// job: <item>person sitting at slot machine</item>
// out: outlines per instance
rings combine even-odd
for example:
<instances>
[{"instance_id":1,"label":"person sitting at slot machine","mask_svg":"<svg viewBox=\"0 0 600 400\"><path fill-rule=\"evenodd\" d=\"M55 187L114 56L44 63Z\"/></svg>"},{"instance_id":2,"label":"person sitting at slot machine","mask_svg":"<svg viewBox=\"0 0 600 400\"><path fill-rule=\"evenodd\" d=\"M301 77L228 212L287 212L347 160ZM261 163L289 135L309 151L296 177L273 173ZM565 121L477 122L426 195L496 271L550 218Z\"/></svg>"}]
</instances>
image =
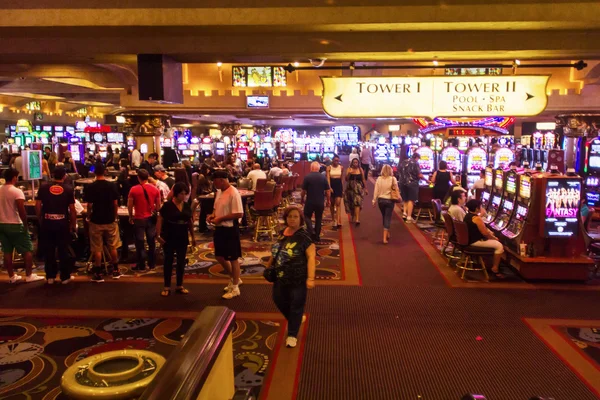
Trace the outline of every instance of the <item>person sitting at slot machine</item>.
<instances>
[{"instance_id":1,"label":"person sitting at slot machine","mask_svg":"<svg viewBox=\"0 0 600 400\"><path fill-rule=\"evenodd\" d=\"M465 208L465 204L467 200L466 193L463 191L454 191L451 195L451 205L448 210L448 214L455 220L459 221L463 221L466 214Z\"/></svg>"},{"instance_id":2,"label":"person sitting at slot machine","mask_svg":"<svg viewBox=\"0 0 600 400\"><path fill-rule=\"evenodd\" d=\"M484 189L485 187L485 170L481 170L480 173L480 178L473 183L469 189L472 190L480 189Z\"/></svg>"},{"instance_id":3,"label":"person sitting at slot machine","mask_svg":"<svg viewBox=\"0 0 600 400\"><path fill-rule=\"evenodd\" d=\"M469 245L479 247L494 249L494 254L492 272L496 278L503 279L505 276L500 272L499 267L504 249L502 243L498 241L497 237L487 228L483 220L480 216L481 209L481 201L475 199L471 199L466 204L468 212L464 217L464 221L467 225L469 237Z\"/></svg>"}]
</instances>

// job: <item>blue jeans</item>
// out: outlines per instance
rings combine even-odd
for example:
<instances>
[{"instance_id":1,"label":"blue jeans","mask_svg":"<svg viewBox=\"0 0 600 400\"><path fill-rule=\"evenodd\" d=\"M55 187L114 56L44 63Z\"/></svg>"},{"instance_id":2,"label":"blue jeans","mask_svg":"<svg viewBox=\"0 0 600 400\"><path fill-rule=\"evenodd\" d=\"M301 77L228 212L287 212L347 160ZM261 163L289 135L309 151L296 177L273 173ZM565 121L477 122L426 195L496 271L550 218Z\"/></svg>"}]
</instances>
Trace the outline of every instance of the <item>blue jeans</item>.
<instances>
[{"instance_id":1,"label":"blue jeans","mask_svg":"<svg viewBox=\"0 0 600 400\"><path fill-rule=\"evenodd\" d=\"M134 219L135 235L135 240L137 264L136 267L140 268L144 268L146 259L147 259L149 268L154 268L156 265L156 256L155 252L156 246L155 240L156 236L156 225L152 221L150 217L145 219ZM144 237L148 243L148 252L146 253Z\"/></svg>"},{"instance_id":2,"label":"blue jeans","mask_svg":"<svg viewBox=\"0 0 600 400\"><path fill-rule=\"evenodd\" d=\"M302 321L307 295L306 283L304 282L300 285L284 285L277 281L273 284L273 300L280 311L284 316L288 322L288 336L297 337Z\"/></svg>"},{"instance_id":3,"label":"blue jeans","mask_svg":"<svg viewBox=\"0 0 600 400\"><path fill-rule=\"evenodd\" d=\"M392 200L388 199L378 198L378 205L383 218L383 224L384 228L389 230L392 216L395 204Z\"/></svg>"}]
</instances>

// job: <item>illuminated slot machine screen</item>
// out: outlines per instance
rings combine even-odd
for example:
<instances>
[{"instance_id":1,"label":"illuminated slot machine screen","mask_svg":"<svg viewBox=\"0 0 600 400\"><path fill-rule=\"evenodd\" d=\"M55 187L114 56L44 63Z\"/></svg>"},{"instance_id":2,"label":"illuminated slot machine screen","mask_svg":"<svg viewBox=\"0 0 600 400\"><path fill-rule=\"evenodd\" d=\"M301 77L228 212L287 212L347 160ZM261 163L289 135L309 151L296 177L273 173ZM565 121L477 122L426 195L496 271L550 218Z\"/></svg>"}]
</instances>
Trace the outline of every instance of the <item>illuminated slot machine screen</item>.
<instances>
[{"instance_id":1,"label":"illuminated slot machine screen","mask_svg":"<svg viewBox=\"0 0 600 400\"><path fill-rule=\"evenodd\" d=\"M485 182L484 183L486 187L492 187L493 183L493 170L491 169L486 169L485 174L485 179L484 177Z\"/></svg>"},{"instance_id":2,"label":"illuminated slot machine screen","mask_svg":"<svg viewBox=\"0 0 600 400\"><path fill-rule=\"evenodd\" d=\"M587 172L600 172L600 138L596 138L590 142L588 150L588 154L586 166Z\"/></svg>"},{"instance_id":3,"label":"illuminated slot machine screen","mask_svg":"<svg viewBox=\"0 0 600 400\"><path fill-rule=\"evenodd\" d=\"M494 182L494 186L496 190L501 192L503 189L503 180L504 176L503 171L497 169Z\"/></svg>"},{"instance_id":4,"label":"illuminated slot machine screen","mask_svg":"<svg viewBox=\"0 0 600 400\"><path fill-rule=\"evenodd\" d=\"M507 193L511 194L515 194L516 192L516 185L517 175L515 174L509 174L507 177L506 185L506 189Z\"/></svg>"},{"instance_id":5,"label":"illuminated slot machine screen","mask_svg":"<svg viewBox=\"0 0 600 400\"><path fill-rule=\"evenodd\" d=\"M433 150L428 147L421 147L415 151L420 155L419 164L422 173L431 173L435 168L434 161L434 157Z\"/></svg>"},{"instance_id":6,"label":"illuminated slot machine screen","mask_svg":"<svg viewBox=\"0 0 600 400\"><path fill-rule=\"evenodd\" d=\"M183 156L191 157L194 156L194 150L183 150L182 153Z\"/></svg>"},{"instance_id":7,"label":"illuminated slot machine screen","mask_svg":"<svg viewBox=\"0 0 600 400\"><path fill-rule=\"evenodd\" d=\"M460 151L456 148L448 147L443 150L441 156L442 160L446 161L448 166L448 170L454 172L461 172L461 156Z\"/></svg>"},{"instance_id":8,"label":"illuminated slot machine screen","mask_svg":"<svg viewBox=\"0 0 600 400\"><path fill-rule=\"evenodd\" d=\"M531 177L526 175L521 175L520 178L519 197L522 199L529 199L531 196Z\"/></svg>"},{"instance_id":9,"label":"illuminated slot machine screen","mask_svg":"<svg viewBox=\"0 0 600 400\"><path fill-rule=\"evenodd\" d=\"M494 163L494 168L500 168L504 169L508 168L509 164L514 161L514 154L511 149L505 148L501 148L496 151Z\"/></svg>"},{"instance_id":10,"label":"illuminated slot machine screen","mask_svg":"<svg viewBox=\"0 0 600 400\"><path fill-rule=\"evenodd\" d=\"M488 204L489 204L490 197L490 193L486 191L484 191L481 196L482 205L485 206Z\"/></svg>"},{"instance_id":11,"label":"illuminated slot machine screen","mask_svg":"<svg viewBox=\"0 0 600 400\"><path fill-rule=\"evenodd\" d=\"M597 207L600 203L600 177L596 176L587 176L585 183L585 191L586 201L589 207Z\"/></svg>"},{"instance_id":12,"label":"illuminated slot machine screen","mask_svg":"<svg viewBox=\"0 0 600 400\"><path fill-rule=\"evenodd\" d=\"M467 169L469 173L477 173L485 168L487 161L487 156L485 150L478 148L474 148L469 151L467 161Z\"/></svg>"},{"instance_id":13,"label":"illuminated slot machine screen","mask_svg":"<svg viewBox=\"0 0 600 400\"><path fill-rule=\"evenodd\" d=\"M576 235L578 231L578 219L579 203L581 196L581 181L576 178L559 179L557 178L548 178L546 182L545 195L545 218L541 234L545 237L556 237L567 238Z\"/></svg>"}]
</instances>

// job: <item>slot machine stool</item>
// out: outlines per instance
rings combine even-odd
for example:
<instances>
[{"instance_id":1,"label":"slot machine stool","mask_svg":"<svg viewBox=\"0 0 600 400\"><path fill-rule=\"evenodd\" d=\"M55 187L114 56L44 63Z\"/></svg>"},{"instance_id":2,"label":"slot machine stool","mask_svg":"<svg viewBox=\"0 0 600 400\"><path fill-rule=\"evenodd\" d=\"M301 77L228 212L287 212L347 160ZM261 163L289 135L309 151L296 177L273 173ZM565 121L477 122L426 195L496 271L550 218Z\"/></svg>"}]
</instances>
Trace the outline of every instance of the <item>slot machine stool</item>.
<instances>
[{"instance_id":1,"label":"slot machine stool","mask_svg":"<svg viewBox=\"0 0 600 400\"><path fill-rule=\"evenodd\" d=\"M483 260L484 256L494 256L494 249L483 248L469 245L469 241L468 228L466 222L457 221L453 221L454 229L456 236L458 246L462 253L462 257L457 264L457 270L462 270L461 279L464 279L466 271L482 271L487 281L489 281L489 276L487 272L486 266ZM473 260L475 259L480 263L477 263Z\"/></svg>"},{"instance_id":2,"label":"slot machine stool","mask_svg":"<svg viewBox=\"0 0 600 400\"><path fill-rule=\"evenodd\" d=\"M447 236L447 240L442 250L442 255L446 257L448 261L446 266L450 266L451 260L456 260L461 258L461 255L456 255L456 251L458 250L458 244L456 239L456 235L454 229L454 225L452 217L446 212L442 212L442 217L445 225ZM452 252L448 255L448 248L452 243Z\"/></svg>"}]
</instances>

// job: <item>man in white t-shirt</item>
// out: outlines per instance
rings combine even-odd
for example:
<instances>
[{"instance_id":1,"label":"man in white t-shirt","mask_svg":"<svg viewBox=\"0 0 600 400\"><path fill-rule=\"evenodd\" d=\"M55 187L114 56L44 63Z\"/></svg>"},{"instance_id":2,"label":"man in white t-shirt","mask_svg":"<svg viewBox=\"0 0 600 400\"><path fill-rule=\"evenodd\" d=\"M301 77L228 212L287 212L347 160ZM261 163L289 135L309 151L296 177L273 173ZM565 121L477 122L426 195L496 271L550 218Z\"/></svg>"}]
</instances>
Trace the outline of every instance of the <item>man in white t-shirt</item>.
<instances>
[{"instance_id":1,"label":"man in white t-shirt","mask_svg":"<svg viewBox=\"0 0 600 400\"><path fill-rule=\"evenodd\" d=\"M448 214L454 219L458 221L463 221L466 214L466 211L464 207L467 200L466 193L463 191L453 191L451 195L451 205L448 210Z\"/></svg>"},{"instance_id":2,"label":"man in white t-shirt","mask_svg":"<svg viewBox=\"0 0 600 400\"><path fill-rule=\"evenodd\" d=\"M252 185L251 190L256 190L257 182L258 179L267 179L267 176L265 172L261 170L260 164L256 163L257 164L253 164L252 169L248 174L246 177L252 181Z\"/></svg>"},{"instance_id":3,"label":"man in white t-shirt","mask_svg":"<svg viewBox=\"0 0 600 400\"><path fill-rule=\"evenodd\" d=\"M131 164L133 168L139 168L141 164L142 160L142 156L140 152L137 148L134 148L131 154Z\"/></svg>"},{"instance_id":4,"label":"man in white t-shirt","mask_svg":"<svg viewBox=\"0 0 600 400\"><path fill-rule=\"evenodd\" d=\"M243 217L244 211L241 197L237 189L229 184L228 175L227 171L219 170L213 174L213 185L218 191L215 198L213 214L207 216L207 222L211 223L215 225L214 241L214 255L217 260L230 276L230 282L225 289L226 293L222 297L226 300L240 295L239 286L242 282L240 278L240 266L239 259L242 255L239 227L239 221Z\"/></svg>"},{"instance_id":5,"label":"man in white t-shirt","mask_svg":"<svg viewBox=\"0 0 600 400\"><path fill-rule=\"evenodd\" d=\"M271 179L273 179L281 175L283 171L280 167L278 161L274 161L272 164L272 168L270 170L268 174L268 178Z\"/></svg>"},{"instance_id":6,"label":"man in white t-shirt","mask_svg":"<svg viewBox=\"0 0 600 400\"><path fill-rule=\"evenodd\" d=\"M24 175L23 174L24 170L23 163L23 158L19 152L19 155L14 159L12 167L17 170L18 174L18 180L22 180Z\"/></svg>"},{"instance_id":7,"label":"man in white t-shirt","mask_svg":"<svg viewBox=\"0 0 600 400\"><path fill-rule=\"evenodd\" d=\"M18 171L14 169L8 169L4 174L5 184L0 187L0 241L4 255L4 266L7 270L9 277L9 283L15 283L23 278L13 272L13 249L23 255L26 272L26 282L35 282L44 278L32 273L33 259L33 245L27 228L27 216L25 208L25 197L23 192L14 186L18 179Z\"/></svg>"},{"instance_id":8,"label":"man in white t-shirt","mask_svg":"<svg viewBox=\"0 0 600 400\"><path fill-rule=\"evenodd\" d=\"M473 183L473 185L469 188L472 190L480 189L484 189L485 187L485 170L481 170L480 173L480 179L479 179Z\"/></svg>"}]
</instances>

